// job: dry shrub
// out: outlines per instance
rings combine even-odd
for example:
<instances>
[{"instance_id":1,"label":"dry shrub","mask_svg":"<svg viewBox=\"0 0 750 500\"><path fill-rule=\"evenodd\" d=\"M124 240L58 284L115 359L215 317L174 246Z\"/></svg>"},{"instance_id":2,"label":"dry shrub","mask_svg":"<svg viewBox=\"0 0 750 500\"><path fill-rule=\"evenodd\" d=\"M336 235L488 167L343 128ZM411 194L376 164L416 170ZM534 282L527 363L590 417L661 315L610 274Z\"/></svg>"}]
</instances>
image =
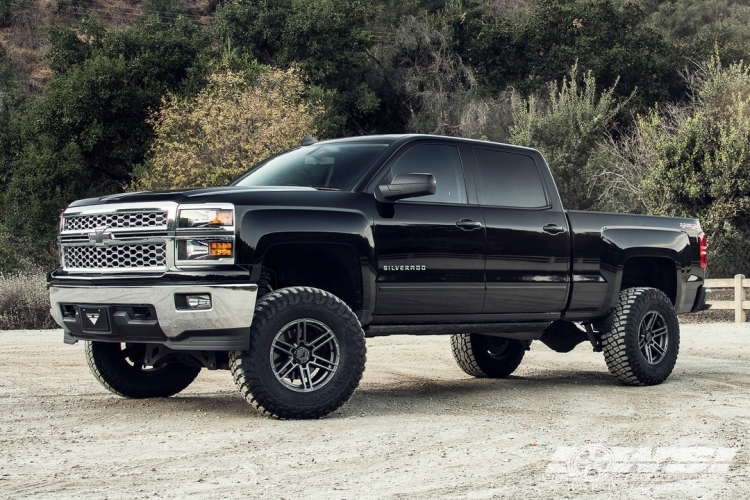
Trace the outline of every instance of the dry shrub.
<instances>
[{"instance_id":1,"label":"dry shrub","mask_svg":"<svg viewBox=\"0 0 750 500\"><path fill-rule=\"evenodd\" d=\"M45 329L56 328L56 324L50 315L49 297L46 285L46 277L44 271L40 269L32 269L21 273L6 275L0 274L0 330L35 329Z\"/></svg>"},{"instance_id":2,"label":"dry shrub","mask_svg":"<svg viewBox=\"0 0 750 500\"><path fill-rule=\"evenodd\" d=\"M129 189L147 191L224 185L253 165L271 155L296 146L305 135L314 132L313 122L323 110L318 103L311 103L302 98L306 87L296 66L286 70L270 69L261 75L253 85L249 84L243 75L229 71L211 75L207 86L193 99L183 100L173 95L165 100L162 108L152 121L156 135L148 164L134 170L135 181Z\"/></svg>"},{"instance_id":3,"label":"dry shrub","mask_svg":"<svg viewBox=\"0 0 750 500\"><path fill-rule=\"evenodd\" d=\"M475 139L483 139L495 142L508 142L509 130L513 123L511 100L512 91L506 91L495 97L488 97L471 100L464 105L460 113L459 136Z\"/></svg>"}]
</instances>

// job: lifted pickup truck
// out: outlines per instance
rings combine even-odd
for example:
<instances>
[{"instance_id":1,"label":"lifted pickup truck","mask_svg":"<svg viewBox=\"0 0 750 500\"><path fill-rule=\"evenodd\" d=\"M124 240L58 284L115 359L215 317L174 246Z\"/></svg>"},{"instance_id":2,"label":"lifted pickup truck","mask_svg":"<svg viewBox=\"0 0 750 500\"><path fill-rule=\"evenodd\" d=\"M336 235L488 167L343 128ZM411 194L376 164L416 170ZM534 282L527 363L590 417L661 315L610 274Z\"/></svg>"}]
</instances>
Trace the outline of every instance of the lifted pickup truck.
<instances>
[{"instance_id":1,"label":"lifted pickup truck","mask_svg":"<svg viewBox=\"0 0 750 500\"><path fill-rule=\"evenodd\" d=\"M608 369L626 385L654 385L666 380L675 365L679 346L678 314L702 309L705 303L706 238L696 219L565 211L548 167L539 151L510 145L437 136L403 135L358 137L320 142L305 140L296 148L264 160L226 187L154 193L121 194L73 202L61 216L61 267L49 275L51 313L63 330L66 344L84 340L89 367L104 387L125 398L168 397L188 387L202 368L230 370L242 396L257 408L277 418L318 418L334 411L350 398L362 377L366 359L365 337L399 334L450 334L453 354L462 371L477 377L506 377L516 369L534 339L557 351L566 353L583 341L603 352Z\"/></svg>"}]
</instances>

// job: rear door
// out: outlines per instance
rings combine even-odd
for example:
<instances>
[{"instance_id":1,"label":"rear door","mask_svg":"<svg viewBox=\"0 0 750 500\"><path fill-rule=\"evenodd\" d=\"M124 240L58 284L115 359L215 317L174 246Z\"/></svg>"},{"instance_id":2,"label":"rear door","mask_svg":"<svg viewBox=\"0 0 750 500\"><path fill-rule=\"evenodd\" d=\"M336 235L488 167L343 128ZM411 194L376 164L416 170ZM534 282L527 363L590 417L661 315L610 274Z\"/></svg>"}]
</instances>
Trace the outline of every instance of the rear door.
<instances>
[{"instance_id":1,"label":"rear door","mask_svg":"<svg viewBox=\"0 0 750 500\"><path fill-rule=\"evenodd\" d=\"M472 145L472 158L475 162L479 202L483 208L487 240L485 271L487 289L483 313L559 313L564 309L568 293L570 256L569 229L557 191L551 193L545 188L544 175L548 176L550 188L555 189L549 172L541 157L521 149L507 149Z\"/></svg>"},{"instance_id":2,"label":"rear door","mask_svg":"<svg viewBox=\"0 0 750 500\"><path fill-rule=\"evenodd\" d=\"M484 269L485 235L482 209L478 206L473 179L465 174L460 142L447 140L437 141L424 140L410 144L388 164L378 184L388 184L395 174L412 173L431 173L436 177L437 191L434 195L405 199L393 203L377 202L374 226L374 235L378 266L376 307L375 316L404 315L470 314L482 312L484 296Z\"/></svg>"}]
</instances>

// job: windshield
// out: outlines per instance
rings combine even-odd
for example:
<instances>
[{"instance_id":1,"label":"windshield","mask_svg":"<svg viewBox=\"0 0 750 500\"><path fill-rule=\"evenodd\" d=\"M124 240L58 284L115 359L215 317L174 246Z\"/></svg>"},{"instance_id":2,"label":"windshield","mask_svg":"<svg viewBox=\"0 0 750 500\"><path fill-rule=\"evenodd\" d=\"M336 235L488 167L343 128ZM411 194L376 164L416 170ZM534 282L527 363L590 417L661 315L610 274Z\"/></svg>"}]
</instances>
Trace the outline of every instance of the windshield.
<instances>
[{"instance_id":1,"label":"windshield","mask_svg":"<svg viewBox=\"0 0 750 500\"><path fill-rule=\"evenodd\" d=\"M253 167L245 174L230 184L236 186L298 186L322 189L351 190L370 166L392 143L383 141L376 142L353 142L309 145L297 148L267 159Z\"/></svg>"}]
</instances>

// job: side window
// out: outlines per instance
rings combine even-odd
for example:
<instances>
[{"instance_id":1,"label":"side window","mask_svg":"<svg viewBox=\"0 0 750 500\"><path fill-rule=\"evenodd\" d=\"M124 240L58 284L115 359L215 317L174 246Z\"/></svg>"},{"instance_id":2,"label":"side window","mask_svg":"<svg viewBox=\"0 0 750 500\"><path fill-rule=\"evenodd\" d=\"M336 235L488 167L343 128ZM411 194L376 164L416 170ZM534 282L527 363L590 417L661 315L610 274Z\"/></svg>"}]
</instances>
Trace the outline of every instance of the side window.
<instances>
[{"instance_id":1,"label":"side window","mask_svg":"<svg viewBox=\"0 0 750 500\"><path fill-rule=\"evenodd\" d=\"M509 153L479 148L474 148L474 152L478 165L487 205L507 207L530 208L546 207L548 203L540 176L536 165L532 158L526 155Z\"/></svg>"},{"instance_id":2,"label":"side window","mask_svg":"<svg viewBox=\"0 0 750 500\"><path fill-rule=\"evenodd\" d=\"M413 202L452 203L467 203L466 188L459 154L456 146L424 144L412 147L403 154L392 164L390 175L385 178L389 181L397 174L408 173L428 173L434 175L437 185L436 193L433 195L411 198L406 201Z\"/></svg>"}]
</instances>

